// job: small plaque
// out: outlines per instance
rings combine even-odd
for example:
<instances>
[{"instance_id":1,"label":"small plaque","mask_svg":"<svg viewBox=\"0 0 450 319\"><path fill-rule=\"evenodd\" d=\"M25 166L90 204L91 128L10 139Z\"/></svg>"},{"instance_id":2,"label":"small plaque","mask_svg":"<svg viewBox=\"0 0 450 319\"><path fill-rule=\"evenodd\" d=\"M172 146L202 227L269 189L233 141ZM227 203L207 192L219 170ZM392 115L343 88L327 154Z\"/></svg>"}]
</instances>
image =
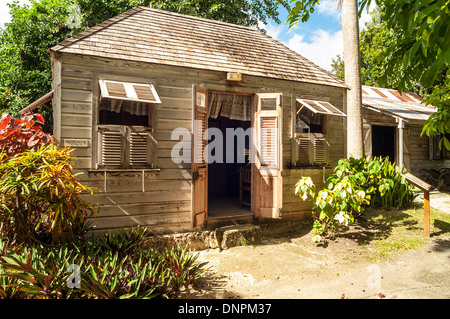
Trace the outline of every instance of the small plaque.
<instances>
[{"instance_id":1,"label":"small plaque","mask_svg":"<svg viewBox=\"0 0 450 319\"><path fill-rule=\"evenodd\" d=\"M242 81L242 74L238 73L227 73L227 80L230 81Z\"/></svg>"},{"instance_id":2,"label":"small plaque","mask_svg":"<svg viewBox=\"0 0 450 319\"><path fill-rule=\"evenodd\" d=\"M89 140L87 139L64 139L64 146L81 148L85 147L89 147Z\"/></svg>"},{"instance_id":3,"label":"small plaque","mask_svg":"<svg viewBox=\"0 0 450 319\"><path fill-rule=\"evenodd\" d=\"M419 188L423 191L428 191L431 189L431 185L428 184L417 177L409 173L403 173L405 174L400 174L407 180L415 186Z\"/></svg>"}]
</instances>

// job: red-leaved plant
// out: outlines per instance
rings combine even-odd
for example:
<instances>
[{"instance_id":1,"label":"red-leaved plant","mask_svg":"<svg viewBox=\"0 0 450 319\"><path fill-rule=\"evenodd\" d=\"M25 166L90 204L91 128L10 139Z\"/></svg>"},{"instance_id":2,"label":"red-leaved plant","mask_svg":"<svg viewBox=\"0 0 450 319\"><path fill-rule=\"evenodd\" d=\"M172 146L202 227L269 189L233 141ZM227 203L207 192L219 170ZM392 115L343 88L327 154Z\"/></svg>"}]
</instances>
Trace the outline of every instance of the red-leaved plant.
<instances>
[{"instance_id":1,"label":"red-leaved plant","mask_svg":"<svg viewBox=\"0 0 450 319\"><path fill-rule=\"evenodd\" d=\"M23 115L18 119L8 113L4 113L0 119L0 150L5 153L7 157L11 157L26 150L30 150L35 151L41 147L41 146L49 144L53 140L53 136L42 131L42 125L44 125L44 119L42 115L37 113L36 114L28 113Z\"/></svg>"}]
</instances>

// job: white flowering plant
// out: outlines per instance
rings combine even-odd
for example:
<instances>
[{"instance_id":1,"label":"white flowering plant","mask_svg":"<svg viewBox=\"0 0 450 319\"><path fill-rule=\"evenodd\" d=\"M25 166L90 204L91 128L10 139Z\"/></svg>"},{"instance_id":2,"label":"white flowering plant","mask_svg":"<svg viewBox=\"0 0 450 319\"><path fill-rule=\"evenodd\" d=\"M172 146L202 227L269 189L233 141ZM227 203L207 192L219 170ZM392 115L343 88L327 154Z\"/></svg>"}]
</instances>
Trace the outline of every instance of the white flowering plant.
<instances>
[{"instance_id":1,"label":"white flowering plant","mask_svg":"<svg viewBox=\"0 0 450 319\"><path fill-rule=\"evenodd\" d=\"M313 237L313 241L319 241L330 231L337 231L340 226L350 226L354 221L354 215L362 213L366 205L370 205L370 195L363 190L356 187L348 180L343 180L334 185L332 189L323 189L316 193L315 185L310 177L304 177L295 184L295 194L301 197L304 201L310 198L313 203L313 217L315 218L313 231L317 234Z\"/></svg>"}]
</instances>

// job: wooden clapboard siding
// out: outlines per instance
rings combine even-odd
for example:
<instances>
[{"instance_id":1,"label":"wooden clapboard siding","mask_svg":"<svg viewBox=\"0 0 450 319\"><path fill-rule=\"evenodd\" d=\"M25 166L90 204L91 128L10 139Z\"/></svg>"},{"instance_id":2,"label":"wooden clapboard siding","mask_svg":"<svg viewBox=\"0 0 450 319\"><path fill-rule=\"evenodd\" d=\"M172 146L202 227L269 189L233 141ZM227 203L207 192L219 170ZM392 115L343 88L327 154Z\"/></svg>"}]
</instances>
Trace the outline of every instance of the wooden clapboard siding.
<instances>
[{"instance_id":1,"label":"wooden clapboard siding","mask_svg":"<svg viewBox=\"0 0 450 319\"><path fill-rule=\"evenodd\" d=\"M200 84L212 90L245 93L281 93L283 97L282 104L282 123L283 131L281 135L283 171L283 218L287 219L308 217L311 213L311 202L304 202L294 194L294 186L300 177L310 173L319 189L322 184L323 173L322 169L303 170L291 169L291 136L292 130L291 107L295 96L327 101L343 110L343 89L329 86L243 75L243 80L237 85L233 85L226 81L223 73L219 72L116 60L93 58L65 54L58 60L62 63L61 72L61 97L59 109L61 116L59 121L63 138L89 138L89 148L76 148L74 154L78 156L77 168L85 174L81 177L89 185L97 188L91 200L101 205L100 215L92 220L98 232L137 225L147 226L149 231L154 234L192 230L191 200L192 176L190 163L174 164L171 158L172 148L181 141L171 139L173 129L181 127L192 131L192 84ZM91 155L95 153L94 142L91 137L96 116L93 108L98 97L98 78L107 76L116 81L150 82L154 85L162 103L154 106L153 135L157 141L156 154L158 172L144 170L144 183L142 183L142 173L138 171L116 173L108 172L105 185L104 172L92 172L94 160ZM330 145L330 157L334 164L345 155L345 145L343 129L344 118L330 117L328 124L328 134ZM185 147L191 147L190 141L185 141Z\"/></svg>"},{"instance_id":2,"label":"wooden clapboard siding","mask_svg":"<svg viewBox=\"0 0 450 319\"><path fill-rule=\"evenodd\" d=\"M314 169L305 169L296 168L283 171L283 219L298 219L311 217L312 204L311 200L304 201L297 195L295 195L295 183L303 177L310 177L316 186L316 190L321 190L324 186L323 180L325 180L332 171L331 167L324 170L320 168Z\"/></svg>"},{"instance_id":3,"label":"wooden clapboard siding","mask_svg":"<svg viewBox=\"0 0 450 319\"><path fill-rule=\"evenodd\" d=\"M86 168L90 168L92 149L92 135L91 131L92 121L92 112L91 107L93 91L93 71L81 70L68 64L63 63L61 70L61 88L60 111L60 116L59 123L61 127L60 139L64 146L64 139L84 139L88 141L88 147L80 148L76 148L73 153L76 157L76 167L80 169Z\"/></svg>"},{"instance_id":4,"label":"wooden clapboard siding","mask_svg":"<svg viewBox=\"0 0 450 319\"><path fill-rule=\"evenodd\" d=\"M408 125L406 128L408 131L407 137L409 138L408 149L410 155L409 158L409 171L420 178L421 176L420 170L424 168L428 169L432 168L438 170L442 168L450 167L450 160L430 160L429 150L430 144L429 137L425 135L421 137L420 135L423 129L423 125Z\"/></svg>"}]
</instances>

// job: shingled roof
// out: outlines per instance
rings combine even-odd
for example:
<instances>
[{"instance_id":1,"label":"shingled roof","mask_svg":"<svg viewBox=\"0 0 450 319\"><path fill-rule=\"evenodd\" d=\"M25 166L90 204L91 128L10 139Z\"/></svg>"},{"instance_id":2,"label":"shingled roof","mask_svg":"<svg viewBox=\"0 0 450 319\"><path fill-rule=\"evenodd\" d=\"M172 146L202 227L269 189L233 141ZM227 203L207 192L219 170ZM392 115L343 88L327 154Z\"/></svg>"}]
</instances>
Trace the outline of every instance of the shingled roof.
<instances>
[{"instance_id":1,"label":"shingled roof","mask_svg":"<svg viewBox=\"0 0 450 319\"><path fill-rule=\"evenodd\" d=\"M50 50L57 52L149 63L153 63L226 72L238 72L243 74L273 78L322 84L341 87L346 87L344 83L328 72L314 64L269 36L256 29L227 23L143 7L138 7L117 16L62 42Z\"/></svg>"}]
</instances>

